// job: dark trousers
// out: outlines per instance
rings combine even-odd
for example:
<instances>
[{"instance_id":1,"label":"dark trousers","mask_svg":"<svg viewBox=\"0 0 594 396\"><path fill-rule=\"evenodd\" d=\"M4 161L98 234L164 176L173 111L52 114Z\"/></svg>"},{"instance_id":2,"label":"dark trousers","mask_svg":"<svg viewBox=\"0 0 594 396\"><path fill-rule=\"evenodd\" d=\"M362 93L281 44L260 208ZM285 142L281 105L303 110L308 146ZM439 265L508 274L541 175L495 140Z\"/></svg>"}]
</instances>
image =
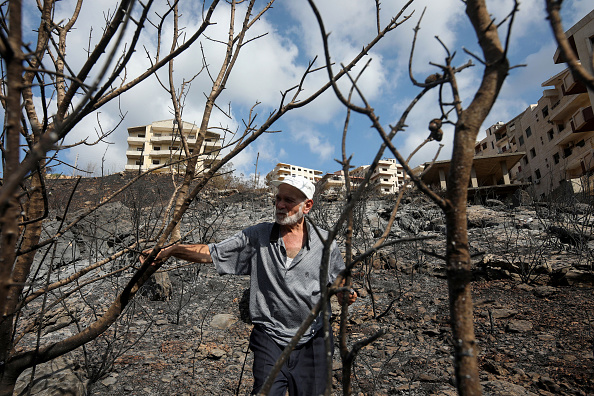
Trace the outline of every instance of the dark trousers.
<instances>
[{"instance_id":1,"label":"dark trousers","mask_svg":"<svg viewBox=\"0 0 594 396\"><path fill-rule=\"evenodd\" d=\"M326 360L323 331L318 331L314 337L305 344L294 349L277 376L268 395L275 396L284 396L287 390L290 396L316 396L324 393L326 386ZM251 394L257 394L261 389L268 375L284 348L280 346L274 341L259 327L255 325L250 337L250 348L254 353L253 373L254 377L254 388Z\"/></svg>"}]
</instances>

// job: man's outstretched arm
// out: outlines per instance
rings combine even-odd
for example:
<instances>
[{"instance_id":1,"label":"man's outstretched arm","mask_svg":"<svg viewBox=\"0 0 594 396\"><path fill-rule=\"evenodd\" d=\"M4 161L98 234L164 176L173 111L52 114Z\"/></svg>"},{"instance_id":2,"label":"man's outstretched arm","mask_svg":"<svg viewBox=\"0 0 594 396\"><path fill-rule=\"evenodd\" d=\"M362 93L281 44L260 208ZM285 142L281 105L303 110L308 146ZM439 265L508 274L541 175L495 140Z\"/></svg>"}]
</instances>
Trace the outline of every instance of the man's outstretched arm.
<instances>
[{"instance_id":1,"label":"man's outstretched arm","mask_svg":"<svg viewBox=\"0 0 594 396\"><path fill-rule=\"evenodd\" d=\"M166 261L168 258L173 257L183 260L198 263L210 263L212 260L208 246L203 244L175 244L162 249L161 249L155 258L154 262ZM144 251L139 260L143 263L145 258L150 253L152 249Z\"/></svg>"}]
</instances>

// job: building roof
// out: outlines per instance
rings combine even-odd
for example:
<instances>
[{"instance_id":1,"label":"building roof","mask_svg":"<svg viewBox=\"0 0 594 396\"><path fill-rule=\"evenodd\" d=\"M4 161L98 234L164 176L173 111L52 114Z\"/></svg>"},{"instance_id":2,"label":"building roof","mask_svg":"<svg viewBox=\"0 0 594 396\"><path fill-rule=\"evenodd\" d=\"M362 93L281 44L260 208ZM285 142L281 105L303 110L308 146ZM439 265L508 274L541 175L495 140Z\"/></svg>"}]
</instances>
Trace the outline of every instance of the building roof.
<instances>
[{"instance_id":1,"label":"building roof","mask_svg":"<svg viewBox=\"0 0 594 396\"><path fill-rule=\"evenodd\" d=\"M576 32L577 32L594 20L594 10L593 10L585 16L568 30L564 33L568 39L569 43L573 50L577 53L575 41L574 36ZM565 63L566 59L562 56L560 48L557 48L553 57L554 63L558 64L561 63Z\"/></svg>"}]
</instances>

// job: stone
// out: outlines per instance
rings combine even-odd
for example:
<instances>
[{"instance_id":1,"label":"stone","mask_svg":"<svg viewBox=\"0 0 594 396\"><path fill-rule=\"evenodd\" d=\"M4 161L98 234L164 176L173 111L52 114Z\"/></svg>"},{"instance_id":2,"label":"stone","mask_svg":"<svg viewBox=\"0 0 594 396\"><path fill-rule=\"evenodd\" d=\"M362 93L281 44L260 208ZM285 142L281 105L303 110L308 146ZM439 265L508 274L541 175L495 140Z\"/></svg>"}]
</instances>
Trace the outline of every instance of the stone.
<instances>
[{"instance_id":1,"label":"stone","mask_svg":"<svg viewBox=\"0 0 594 396\"><path fill-rule=\"evenodd\" d=\"M536 297L541 298L547 298L557 293L557 291L558 291L556 287L548 286L539 286L534 288L533 293Z\"/></svg>"},{"instance_id":2,"label":"stone","mask_svg":"<svg viewBox=\"0 0 594 396\"><path fill-rule=\"evenodd\" d=\"M226 352L224 350L217 348L213 348L209 353L207 357L210 359L214 359L217 360L221 358L226 355Z\"/></svg>"},{"instance_id":3,"label":"stone","mask_svg":"<svg viewBox=\"0 0 594 396\"><path fill-rule=\"evenodd\" d=\"M111 374L102 380L101 379L101 383L105 386L109 386L113 385L117 383L117 373L111 373Z\"/></svg>"},{"instance_id":4,"label":"stone","mask_svg":"<svg viewBox=\"0 0 594 396\"><path fill-rule=\"evenodd\" d=\"M533 329L533 325L530 321L522 320L511 320L506 327L506 331L510 332L511 333L521 333L530 331Z\"/></svg>"},{"instance_id":5,"label":"stone","mask_svg":"<svg viewBox=\"0 0 594 396\"><path fill-rule=\"evenodd\" d=\"M537 396L537 394L531 392L519 385L500 380L493 380L480 383L483 387L483 394L488 395L495 395L518 396Z\"/></svg>"},{"instance_id":6,"label":"stone","mask_svg":"<svg viewBox=\"0 0 594 396\"><path fill-rule=\"evenodd\" d=\"M142 287L140 290L140 294L147 297L150 301L167 301L171 299L173 291L171 281L167 273L165 272L156 272Z\"/></svg>"},{"instance_id":7,"label":"stone","mask_svg":"<svg viewBox=\"0 0 594 396\"><path fill-rule=\"evenodd\" d=\"M234 315L228 314L218 314L213 317L213 318L210 323L210 326L215 328L218 329L223 330L227 329L237 321L237 319Z\"/></svg>"},{"instance_id":8,"label":"stone","mask_svg":"<svg viewBox=\"0 0 594 396\"><path fill-rule=\"evenodd\" d=\"M49 362L37 366L35 370L35 375L30 395L35 396L69 395L74 396L87 394L87 387L89 383L82 368L69 356L61 356ZM19 377L16 384L14 394L26 394L26 387L30 381L32 369L26 369Z\"/></svg>"}]
</instances>

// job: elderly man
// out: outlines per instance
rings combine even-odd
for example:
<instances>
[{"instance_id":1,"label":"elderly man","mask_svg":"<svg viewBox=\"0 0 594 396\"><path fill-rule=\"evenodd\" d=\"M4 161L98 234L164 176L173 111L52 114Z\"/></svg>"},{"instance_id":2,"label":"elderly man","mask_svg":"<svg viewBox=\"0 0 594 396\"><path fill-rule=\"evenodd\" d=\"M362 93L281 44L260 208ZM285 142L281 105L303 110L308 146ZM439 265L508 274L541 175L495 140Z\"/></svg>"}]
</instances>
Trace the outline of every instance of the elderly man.
<instances>
[{"instance_id":1,"label":"elderly man","mask_svg":"<svg viewBox=\"0 0 594 396\"><path fill-rule=\"evenodd\" d=\"M302 177L291 176L271 183L278 188L275 200L275 223L263 223L250 227L219 243L206 245L197 244L189 245L176 244L161 250L155 260L162 261L172 256L181 259L194 262L213 262L219 274L250 274L250 315L254 326L250 338L250 349L255 353L253 366L254 382L253 394L258 393L277 359L321 296L319 275L323 248L322 240L304 217L313 207L314 184ZM320 314L303 336L275 380L270 395L284 395L288 389L290 395L318 395L324 393L326 385L326 359L322 328L323 322ZM344 267L344 263L338 247L332 243L328 273L328 283L333 282ZM352 292L348 298L349 305L356 300L356 293ZM327 232L321 231L322 237L326 237Z\"/></svg>"}]
</instances>

